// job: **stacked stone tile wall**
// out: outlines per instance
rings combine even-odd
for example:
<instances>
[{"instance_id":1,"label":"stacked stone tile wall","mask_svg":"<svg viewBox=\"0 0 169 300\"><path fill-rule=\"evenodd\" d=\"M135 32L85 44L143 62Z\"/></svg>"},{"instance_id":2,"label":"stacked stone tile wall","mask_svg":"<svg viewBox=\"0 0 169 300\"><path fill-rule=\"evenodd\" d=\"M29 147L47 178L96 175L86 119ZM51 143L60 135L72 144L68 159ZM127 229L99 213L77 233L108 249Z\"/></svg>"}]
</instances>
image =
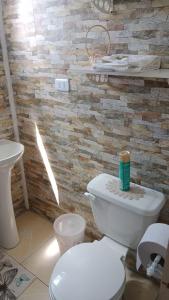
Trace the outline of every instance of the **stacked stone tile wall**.
<instances>
[{"instance_id":1,"label":"stacked stone tile wall","mask_svg":"<svg viewBox=\"0 0 169 300\"><path fill-rule=\"evenodd\" d=\"M26 147L25 166L31 208L53 219L64 212L78 212L88 220L88 231L95 236L97 232L88 201L84 198L83 194L90 179L102 172L118 175L118 156L120 151L126 149L131 150L132 171L132 181L136 182L163 192L168 199L169 184L169 79L124 77L112 76L105 82L100 84L89 75L72 72L71 68L76 66L81 67L89 65L89 60L85 50L86 33L89 28L97 24L105 26L109 31L111 39L111 53L143 54L147 55L152 54L161 56L163 68L169 68L169 1L165 0L114 0L114 9L109 15L100 11L88 0L14 0L4 0L4 16L8 45L11 70L13 77L15 96L18 110L19 126L22 141ZM39 132L58 186L60 201L59 206L56 202L37 141ZM60 93L56 91L54 86L55 78L70 77L71 93ZM162 221L169 222L168 203L160 216ZM92 40L91 45L96 44L99 49L99 40Z\"/></svg>"},{"instance_id":2,"label":"stacked stone tile wall","mask_svg":"<svg viewBox=\"0 0 169 300\"><path fill-rule=\"evenodd\" d=\"M0 139L8 139L13 140L14 138L13 125L9 106L8 95L6 85L6 81L4 72L2 54L0 48ZM24 208L23 199L23 194L21 180L21 176L19 167L16 165L12 172L12 196L14 204L14 207L16 215L17 215L22 212Z\"/></svg>"}]
</instances>

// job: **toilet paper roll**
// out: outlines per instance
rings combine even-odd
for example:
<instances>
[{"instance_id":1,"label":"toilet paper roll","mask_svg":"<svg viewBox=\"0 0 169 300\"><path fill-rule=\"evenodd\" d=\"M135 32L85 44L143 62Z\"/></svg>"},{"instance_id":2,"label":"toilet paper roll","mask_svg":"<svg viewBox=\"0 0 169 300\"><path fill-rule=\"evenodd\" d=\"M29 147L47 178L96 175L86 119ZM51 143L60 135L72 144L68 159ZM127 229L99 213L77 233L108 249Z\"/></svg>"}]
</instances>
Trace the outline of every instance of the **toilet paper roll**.
<instances>
[{"instance_id":1,"label":"toilet paper roll","mask_svg":"<svg viewBox=\"0 0 169 300\"><path fill-rule=\"evenodd\" d=\"M153 261L152 256L154 254L162 255L160 256L165 260L166 251L168 247L169 237L169 225L164 224L160 223L156 223L149 226L141 240L137 248L137 259L136 266L137 270L139 269L142 264L145 269L147 269L147 265L152 261Z\"/></svg>"}]
</instances>

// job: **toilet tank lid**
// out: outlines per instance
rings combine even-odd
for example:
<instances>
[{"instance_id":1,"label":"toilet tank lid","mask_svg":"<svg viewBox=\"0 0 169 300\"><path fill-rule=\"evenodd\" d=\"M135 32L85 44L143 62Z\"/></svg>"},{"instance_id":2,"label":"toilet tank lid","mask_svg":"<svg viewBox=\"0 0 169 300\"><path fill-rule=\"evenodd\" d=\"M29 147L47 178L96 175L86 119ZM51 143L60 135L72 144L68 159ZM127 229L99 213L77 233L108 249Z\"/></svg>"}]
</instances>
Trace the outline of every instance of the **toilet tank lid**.
<instances>
[{"instance_id":1,"label":"toilet tank lid","mask_svg":"<svg viewBox=\"0 0 169 300\"><path fill-rule=\"evenodd\" d=\"M119 178L112 176L108 174L100 174L90 181L87 187L88 192L89 192L97 197L134 212L140 215L147 216L155 216L159 213L165 202L165 198L163 193L132 183L131 182L130 191L126 192L121 191L119 187L120 181L119 183Z\"/></svg>"}]
</instances>

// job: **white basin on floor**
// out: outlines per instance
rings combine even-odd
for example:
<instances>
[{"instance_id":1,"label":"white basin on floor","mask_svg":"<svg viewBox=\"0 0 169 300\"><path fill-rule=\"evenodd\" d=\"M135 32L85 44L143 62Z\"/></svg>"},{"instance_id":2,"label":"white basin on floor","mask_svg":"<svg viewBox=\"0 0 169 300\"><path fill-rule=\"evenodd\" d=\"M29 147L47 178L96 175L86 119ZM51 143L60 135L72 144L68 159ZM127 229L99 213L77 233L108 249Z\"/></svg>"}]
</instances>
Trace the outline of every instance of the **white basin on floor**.
<instances>
[{"instance_id":1,"label":"white basin on floor","mask_svg":"<svg viewBox=\"0 0 169 300\"><path fill-rule=\"evenodd\" d=\"M11 192L11 171L14 165L22 156L24 151L24 147L22 144L7 140L0 140L0 246L9 249L15 247L19 241L18 231L17 230L14 212L13 207Z\"/></svg>"}]
</instances>

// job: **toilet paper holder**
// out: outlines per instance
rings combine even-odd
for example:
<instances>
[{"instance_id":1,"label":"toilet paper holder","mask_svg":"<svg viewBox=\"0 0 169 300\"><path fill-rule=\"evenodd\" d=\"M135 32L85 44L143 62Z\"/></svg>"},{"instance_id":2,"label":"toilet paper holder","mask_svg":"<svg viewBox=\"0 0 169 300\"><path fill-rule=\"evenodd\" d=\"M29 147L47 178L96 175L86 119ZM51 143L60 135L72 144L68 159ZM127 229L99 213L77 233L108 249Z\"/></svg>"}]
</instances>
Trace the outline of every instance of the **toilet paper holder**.
<instances>
[{"instance_id":1,"label":"toilet paper holder","mask_svg":"<svg viewBox=\"0 0 169 300\"><path fill-rule=\"evenodd\" d=\"M164 269L166 251L168 246L169 236L169 225L161 223L154 223L149 226L145 232L138 246L137 251L137 256L136 267L138 271L141 265L142 265L147 274L147 276L157 278L155 279L161 280Z\"/></svg>"},{"instance_id":2,"label":"toilet paper holder","mask_svg":"<svg viewBox=\"0 0 169 300\"><path fill-rule=\"evenodd\" d=\"M150 261L152 262L148 264L146 271L147 276L149 277L153 277L153 276L160 279L162 275L162 268L160 264L160 261L164 260L163 259L161 255L156 255L156 256L153 261Z\"/></svg>"}]
</instances>

